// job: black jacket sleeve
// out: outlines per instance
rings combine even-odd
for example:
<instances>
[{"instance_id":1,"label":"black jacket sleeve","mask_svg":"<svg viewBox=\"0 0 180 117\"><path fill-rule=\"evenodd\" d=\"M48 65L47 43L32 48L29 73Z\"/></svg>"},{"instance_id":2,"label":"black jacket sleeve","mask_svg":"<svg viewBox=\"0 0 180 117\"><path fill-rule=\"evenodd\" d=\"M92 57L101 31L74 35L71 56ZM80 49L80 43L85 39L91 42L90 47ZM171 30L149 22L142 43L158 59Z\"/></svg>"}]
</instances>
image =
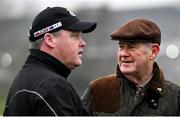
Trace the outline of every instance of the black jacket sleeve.
<instances>
[{"instance_id":1,"label":"black jacket sleeve","mask_svg":"<svg viewBox=\"0 0 180 117\"><path fill-rule=\"evenodd\" d=\"M69 82L65 80L60 80L55 79L57 80L51 80L44 84L47 84L41 88L39 92L40 92L42 97L38 96L37 97L35 101L36 102L35 106L36 110L36 115L47 115L64 116L83 115L88 115L88 114L83 106L83 105L79 97Z\"/></svg>"}]
</instances>

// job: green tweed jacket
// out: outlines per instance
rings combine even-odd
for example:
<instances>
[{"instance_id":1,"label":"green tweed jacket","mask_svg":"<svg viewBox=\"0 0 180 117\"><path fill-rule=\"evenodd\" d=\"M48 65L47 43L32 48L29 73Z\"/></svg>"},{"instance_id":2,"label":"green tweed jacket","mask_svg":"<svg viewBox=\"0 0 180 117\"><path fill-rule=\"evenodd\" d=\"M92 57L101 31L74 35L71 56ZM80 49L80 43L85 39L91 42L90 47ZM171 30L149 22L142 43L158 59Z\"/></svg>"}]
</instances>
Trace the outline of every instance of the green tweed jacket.
<instances>
[{"instance_id":1,"label":"green tweed jacket","mask_svg":"<svg viewBox=\"0 0 180 117\"><path fill-rule=\"evenodd\" d=\"M99 78L91 82L85 93L82 98L83 102L91 113L93 115L127 115L125 116L132 115L159 115L163 116L168 115L180 115L180 87L168 81L164 80L164 76L157 63L154 63L153 70L153 74L152 78L146 86L140 90L139 90L135 87L133 83L126 79L124 75L120 72L119 68L117 66L117 73L115 74Z\"/></svg>"}]
</instances>

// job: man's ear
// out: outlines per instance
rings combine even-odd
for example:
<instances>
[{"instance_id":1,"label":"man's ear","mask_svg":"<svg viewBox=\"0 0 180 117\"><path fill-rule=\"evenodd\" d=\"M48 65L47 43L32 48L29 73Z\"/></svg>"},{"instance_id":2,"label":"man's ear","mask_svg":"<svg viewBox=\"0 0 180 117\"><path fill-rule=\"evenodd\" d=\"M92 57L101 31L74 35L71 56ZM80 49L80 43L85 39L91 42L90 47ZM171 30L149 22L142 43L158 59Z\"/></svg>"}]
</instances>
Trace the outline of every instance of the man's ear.
<instances>
[{"instance_id":1,"label":"man's ear","mask_svg":"<svg viewBox=\"0 0 180 117\"><path fill-rule=\"evenodd\" d=\"M150 58L152 59L156 59L157 56L160 51L160 46L158 44L154 43L152 45L152 54Z\"/></svg>"},{"instance_id":2,"label":"man's ear","mask_svg":"<svg viewBox=\"0 0 180 117\"><path fill-rule=\"evenodd\" d=\"M54 43L55 40L54 39L52 34L48 33L47 32L44 36L44 41L46 45L52 48L55 46Z\"/></svg>"}]
</instances>

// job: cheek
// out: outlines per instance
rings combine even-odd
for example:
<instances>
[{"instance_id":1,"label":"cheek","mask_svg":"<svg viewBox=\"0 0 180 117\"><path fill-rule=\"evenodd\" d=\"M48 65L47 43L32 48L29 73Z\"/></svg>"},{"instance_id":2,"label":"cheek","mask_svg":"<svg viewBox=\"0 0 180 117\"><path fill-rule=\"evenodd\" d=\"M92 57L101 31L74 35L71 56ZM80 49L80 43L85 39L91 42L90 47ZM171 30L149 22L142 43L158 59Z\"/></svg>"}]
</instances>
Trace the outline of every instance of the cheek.
<instances>
[{"instance_id":1,"label":"cheek","mask_svg":"<svg viewBox=\"0 0 180 117\"><path fill-rule=\"evenodd\" d=\"M78 51L79 51L77 46L75 44L74 46L72 45L68 47L67 47L65 51L67 56L68 56L69 59L76 59L78 55Z\"/></svg>"},{"instance_id":2,"label":"cheek","mask_svg":"<svg viewBox=\"0 0 180 117\"><path fill-rule=\"evenodd\" d=\"M69 53L73 53L76 49L76 45L75 45L71 42L70 41L66 41L66 42L59 45L58 46L59 49L61 49L68 54Z\"/></svg>"},{"instance_id":3,"label":"cheek","mask_svg":"<svg viewBox=\"0 0 180 117\"><path fill-rule=\"evenodd\" d=\"M136 58L135 56L134 58L136 62L137 65L140 66L138 65L142 66L146 65L146 64L149 60L149 56L146 54L137 54Z\"/></svg>"},{"instance_id":4,"label":"cheek","mask_svg":"<svg viewBox=\"0 0 180 117\"><path fill-rule=\"evenodd\" d=\"M120 54L118 50L117 53L117 62L120 63Z\"/></svg>"}]
</instances>

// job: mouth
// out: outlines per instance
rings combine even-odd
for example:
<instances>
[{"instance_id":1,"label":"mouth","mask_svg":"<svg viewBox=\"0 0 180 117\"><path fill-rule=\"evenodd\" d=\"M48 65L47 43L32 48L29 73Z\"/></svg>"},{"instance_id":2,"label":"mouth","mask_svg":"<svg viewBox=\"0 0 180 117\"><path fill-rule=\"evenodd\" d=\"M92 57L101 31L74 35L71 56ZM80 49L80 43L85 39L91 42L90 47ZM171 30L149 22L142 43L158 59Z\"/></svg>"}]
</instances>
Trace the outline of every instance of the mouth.
<instances>
[{"instance_id":1,"label":"mouth","mask_svg":"<svg viewBox=\"0 0 180 117\"><path fill-rule=\"evenodd\" d=\"M82 51L81 51L77 54L82 54L84 52Z\"/></svg>"},{"instance_id":2,"label":"mouth","mask_svg":"<svg viewBox=\"0 0 180 117\"><path fill-rule=\"evenodd\" d=\"M123 63L132 63L134 61L120 61Z\"/></svg>"},{"instance_id":3,"label":"mouth","mask_svg":"<svg viewBox=\"0 0 180 117\"><path fill-rule=\"evenodd\" d=\"M83 51L79 51L81 52L78 52L78 56L79 54L82 58Z\"/></svg>"},{"instance_id":4,"label":"mouth","mask_svg":"<svg viewBox=\"0 0 180 117\"><path fill-rule=\"evenodd\" d=\"M134 62L131 60L124 60L122 61L121 62L121 66L128 66L132 64Z\"/></svg>"}]
</instances>

